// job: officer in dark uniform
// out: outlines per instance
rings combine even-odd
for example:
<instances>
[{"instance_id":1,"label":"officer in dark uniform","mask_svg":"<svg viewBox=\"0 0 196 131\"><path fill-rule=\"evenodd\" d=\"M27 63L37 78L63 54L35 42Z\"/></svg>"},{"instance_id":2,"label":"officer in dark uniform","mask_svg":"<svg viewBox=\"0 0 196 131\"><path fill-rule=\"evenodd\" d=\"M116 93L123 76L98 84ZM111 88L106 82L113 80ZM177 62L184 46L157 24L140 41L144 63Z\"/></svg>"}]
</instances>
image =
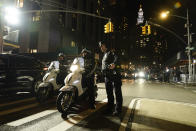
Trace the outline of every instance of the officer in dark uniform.
<instances>
[{"instance_id":1,"label":"officer in dark uniform","mask_svg":"<svg viewBox=\"0 0 196 131\"><path fill-rule=\"evenodd\" d=\"M101 50L104 54L102 61L102 71L105 78L105 84L108 101L107 105L107 109L105 113L109 113L107 114L113 113L114 116L115 115L120 115L120 114L122 110L122 103L123 101L121 88L122 84L121 80L121 76L119 68L119 63L117 55L116 56L115 51L111 50L109 50L104 42L102 41L103 42L99 42L99 46ZM113 112L114 102L114 98L113 89L115 90L116 102L116 106L114 112Z\"/></svg>"},{"instance_id":2,"label":"officer in dark uniform","mask_svg":"<svg viewBox=\"0 0 196 131\"><path fill-rule=\"evenodd\" d=\"M95 109L96 108L95 103L95 97L94 93L95 88L94 85L95 87L94 82L94 71L96 67L95 66L95 61L91 52L85 48L84 48L81 53L81 54L84 59L84 68L85 70L83 74L82 75L82 82L83 86L88 88L89 102L90 107L91 109Z\"/></svg>"}]
</instances>

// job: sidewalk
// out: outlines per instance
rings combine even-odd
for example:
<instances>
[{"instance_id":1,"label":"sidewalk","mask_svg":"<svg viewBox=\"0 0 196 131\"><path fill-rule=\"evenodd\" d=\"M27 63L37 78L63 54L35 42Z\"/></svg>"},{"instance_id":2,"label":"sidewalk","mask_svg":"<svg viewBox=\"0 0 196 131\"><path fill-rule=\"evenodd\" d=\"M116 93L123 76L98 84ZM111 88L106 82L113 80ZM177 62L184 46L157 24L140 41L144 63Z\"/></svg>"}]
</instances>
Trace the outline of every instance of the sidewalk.
<instances>
[{"instance_id":1,"label":"sidewalk","mask_svg":"<svg viewBox=\"0 0 196 131\"><path fill-rule=\"evenodd\" d=\"M175 82L171 81L170 83L175 85L179 85L184 87L185 88L194 89L192 90L196 89L196 83L195 82L191 83L177 82Z\"/></svg>"},{"instance_id":2,"label":"sidewalk","mask_svg":"<svg viewBox=\"0 0 196 131\"><path fill-rule=\"evenodd\" d=\"M129 127L131 130L138 131L144 131L148 130L153 131L161 131L165 130L170 131L195 131L196 129L196 105L194 104L190 104L170 101L162 100L145 99L140 99L136 101L134 109L134 113L131 115L133 120L130 122Z\"/></svg>"}]
</instances>

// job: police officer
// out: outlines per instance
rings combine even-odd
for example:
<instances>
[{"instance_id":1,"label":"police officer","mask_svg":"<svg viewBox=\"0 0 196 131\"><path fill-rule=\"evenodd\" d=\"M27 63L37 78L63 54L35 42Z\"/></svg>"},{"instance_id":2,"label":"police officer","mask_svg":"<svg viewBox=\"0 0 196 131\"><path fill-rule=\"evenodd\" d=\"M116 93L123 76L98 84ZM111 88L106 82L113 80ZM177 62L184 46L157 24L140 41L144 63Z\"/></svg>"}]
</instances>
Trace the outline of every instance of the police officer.
<instances>
[{"instance_id":1,"label":"police officer","mask_svg":"<svg viewBox=\"0 0 196 131\"><path fill-rule=\"evenodd\" d=\"M65 57L63 53L59 53L57 57L57 61L52 61L48 69L51 70L52 68L57 69L59 69L59 72L57 76L57 83L60 84L64 84L64 78L65 78L67 74L67 69L66 71L65 64L66 64L65 61Z\"/></svg>"},{"instance_id":2,"label":"police officer","mask_svg":"<svg viewBox=\"0 0 196 131\"><path fill-rule=\"evenodd\" d=\"M108 101L107 106L106 112L104 112L108 114L112 113L117 116L120 115L120 114L122 110L122 103L123 101L121 87L122 86L121 77L119 69L119 63L117 55L116 56L115 51L111 50L108 49L106 43L102 41L103 42L99 42L99 46L101 50L104 54L102 61L102 70L105 80L105 84ZM113 112L114 102L114 98L113 89L115 90L116 102L116 104L114 112Z\"/></svg>"},{"instance_id":3,"label":"police officer","mask_svg":"<svg viewBox=\"0 0 196 131\"><path fill-rule=\"evenodd\" d=\"M88 88L89 101L89 105L91 109L95 109L96 108L95 103L95 96L94 94L95 90L94 85L95 87L94 82L94 75L95 65L95 61L91 53L91 51L90 51L85 48L81 51L81 54L84 59L84 68L85 70L83 74L82 75L82 82L83 86Z\"/></svg>"}]
</instances>

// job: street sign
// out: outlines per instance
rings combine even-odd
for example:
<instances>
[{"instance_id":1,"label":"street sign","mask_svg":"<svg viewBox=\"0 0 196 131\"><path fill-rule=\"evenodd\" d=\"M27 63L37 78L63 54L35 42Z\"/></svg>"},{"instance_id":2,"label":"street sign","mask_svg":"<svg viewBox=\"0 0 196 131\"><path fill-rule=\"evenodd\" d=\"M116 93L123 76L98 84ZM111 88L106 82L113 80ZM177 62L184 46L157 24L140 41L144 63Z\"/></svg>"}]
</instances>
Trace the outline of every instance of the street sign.
<instances>
[{"instance_id":1,"label":"street sign","mask_svg":"<svg viewBox=\"0 0 196 131\"><path fill-rule=\"evenodd\" d=\"M189 50L194 50L194 47L188 47L187 45L186 49Z\"/></svg>"}]
</instances>

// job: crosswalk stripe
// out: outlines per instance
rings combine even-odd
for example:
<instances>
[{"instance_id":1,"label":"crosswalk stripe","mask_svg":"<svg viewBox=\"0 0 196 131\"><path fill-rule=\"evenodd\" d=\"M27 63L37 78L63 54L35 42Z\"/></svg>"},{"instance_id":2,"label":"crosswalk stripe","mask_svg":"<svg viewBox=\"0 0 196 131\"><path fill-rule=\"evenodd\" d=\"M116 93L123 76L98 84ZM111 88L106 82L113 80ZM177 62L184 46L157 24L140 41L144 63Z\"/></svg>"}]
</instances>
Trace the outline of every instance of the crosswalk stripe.
<instances>
[{"instance_id":1,"label":"crosswalk stripe","mask_svg":"<svg viewBox=\"0 0 196 131\"><path fill-rule=\"evenodd\" d=\"M32 104L25 106L13 109L2 111L0 112L0 116L5 115L19 111L25 110L26 109L35 107L39 105L38 103L34 103L36 104Z\"/></svg>"},{"instance_id":2,"label":"crosswalk stripe","mask_svg":"<svg viewBox=\"0 0 196 131\"><path fill-rule=\"evenodd\" d=\"M29 99L20 100L7 103L1 104L0 103L0 108L4 106L7 106L12 104L16 104L28 101L37 100L34 98L27 98Z\"/></svg>"},{"instance_id":3,"label":"crosswalk stripe","mask_svg":"<svg viewBox=\"0 0 196 131\"><path fill-rule=\"evenodd\" d=\"M137 98L135 99L133 99L130 103L128 107L127 111L120 125L119 131L125 131L127 124L129 120L130 115L134 105L135 101L138 100Z\"/></svg>"},{"instance_id":4,"label":"crosswalk stripe","mask_svg":"<svg viewBox=\"0 0 196 131\"><path fill-rule=\"evenodd\" d=\"M104 99L103 101L102 99L102 102L97 104L96 107L96 109L94 110L89 109L83 112L81 112L81 113L74 116L72 116L66 120L62 122L56 126L48 130L49 131L64 131L70 128L84 119L88 116L102 107L107 100L108 99Z\"/></svg>"},{"instance_id":5,"label":"crosswalk stripe","mask_svg":"<svg viewBox=\"0 0 196 131\"><path fill-rule=\"evenodd\" d=\"M37 119L48 115L54 113L58 111L55 109L56 110L52 109L54 110L50 109L50 110L46 110L35 114L21 119L8 123L5 125L12 126L19 126L29 122Z\"/></svg>"}]
</instances>

